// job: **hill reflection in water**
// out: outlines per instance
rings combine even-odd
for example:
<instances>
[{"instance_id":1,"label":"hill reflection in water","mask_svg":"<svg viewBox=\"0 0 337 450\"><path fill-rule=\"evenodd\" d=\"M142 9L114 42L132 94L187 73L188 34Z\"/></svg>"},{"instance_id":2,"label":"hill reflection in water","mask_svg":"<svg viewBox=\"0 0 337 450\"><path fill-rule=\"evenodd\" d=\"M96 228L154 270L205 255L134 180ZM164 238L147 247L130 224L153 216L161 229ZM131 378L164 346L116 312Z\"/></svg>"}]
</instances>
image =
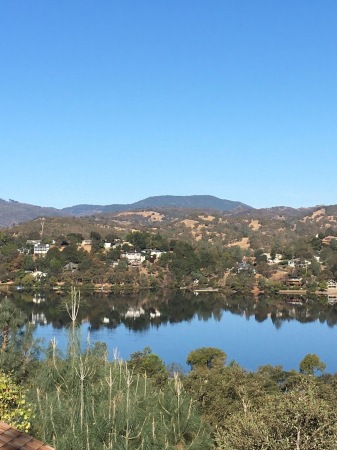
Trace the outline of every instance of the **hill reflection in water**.
<instances>
[{"instance_id":1,"label":"hill reflection in water","mask_svg":"<svg viewBox=\"0 0 337 450\"><path fill-rule=\"evenodd\" d=\"M82 304L79 315L83 330L83 337L90 330L91 342L102 341L107 343L112 358L113 348L117 348L121 356L127 359L131 353L142 349L148 345L168 363L177 362L185 367L186 356L193 349L203 346L212 346L222 348L228 355L229 360L234 359L245 368L252 370L263 364L283 365L285 369L298 368L299 361L308 353L317 353L326 364L329 372L337 372L336 344L337 340L337 305L324 304L325 299L309 299L277 297L273 298L255 297L245 298L233 296L227 297L214 293L196 295L179 291L158 294L146 292L139 295L82 295ZM66 327L70 321L63 304L67 298L48 293L39 295L15 294L13 298L17 306L25 312L32 322L37 324L36 336L44 337L48 342L55 334L63 350L66 345Z\"/></svg>"}]
</instances>

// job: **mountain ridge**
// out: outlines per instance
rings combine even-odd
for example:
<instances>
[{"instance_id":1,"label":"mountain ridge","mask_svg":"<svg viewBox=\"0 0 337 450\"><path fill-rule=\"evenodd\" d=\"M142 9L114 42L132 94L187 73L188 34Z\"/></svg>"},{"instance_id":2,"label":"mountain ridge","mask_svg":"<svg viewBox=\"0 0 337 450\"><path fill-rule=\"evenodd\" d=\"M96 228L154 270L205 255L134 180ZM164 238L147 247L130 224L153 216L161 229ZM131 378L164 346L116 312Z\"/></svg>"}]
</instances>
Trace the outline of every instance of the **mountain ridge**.
<instances>
[{"instance_id":1,"label":"mountain ridge","mask_svg":"<svg viewBox=\"0 0 337 450\"><path fill-rule=\"evenodd\" d=\"M228 200L209 195L197 195L183 196L163 195L161 196L152 196L136 202L128 204L95 205L86 204L76 205L62 209L62 211L72 214L79 215L91 215L97 213L116 212L136 209L159 208L173 208L196 209L212 209L222 211L229 211L238 208L252 209L252 207L241 202Z\"/></svg>"},{"instance_id":2,"label":"mountain ridge","mask_svg":"<svg viewBox=\"0 0 337 450\"><path fill-rule=\"evenodd\" d=\"M22 223L42 217L74 217L90 216L109 213L131 211L155 209L197 210L212 211L218 211L225 214L240 214L244 213L251 214L255 211L259 211L263 214L279 216L284 215L294 215L303 214L307 211L316 209L325 205L319 205L307 208L295 208L283 206L276 206L269 208L264 208L256 209L242 202L223 199L210 195L198 195L182 196L164 195L162 196L152 196L136 202L128 204L94 205L90 204L81 204L60 209L51 207L43 207L20 202L11 199L7 201L0 198L0 228L11 226L15 224Z\"/></svg>"}]
</instances>

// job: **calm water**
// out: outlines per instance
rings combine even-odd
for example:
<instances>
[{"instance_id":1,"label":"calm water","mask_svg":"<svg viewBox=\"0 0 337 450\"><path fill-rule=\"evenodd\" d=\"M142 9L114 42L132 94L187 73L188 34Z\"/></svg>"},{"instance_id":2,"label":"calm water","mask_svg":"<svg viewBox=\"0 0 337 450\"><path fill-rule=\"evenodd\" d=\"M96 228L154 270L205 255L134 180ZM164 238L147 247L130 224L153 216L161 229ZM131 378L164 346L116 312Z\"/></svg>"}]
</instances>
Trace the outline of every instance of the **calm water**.
<instances>
[{"instance_id":1,"label":"calm water","mask_svg":"<svg viewBox=\"0 0 337 450\"><path fill-rule=\"evenodd\" d=\"M247 369L254 370L262 364L281 365L287 370L298 369L299 362L308 353L316 353L327 365L327 371L331 373L337 372L337 305L320 305L317 299L308 301L303 304L293 304L293 300L283 298L255 300L251 298L224 297L217 294L206 294L197 296L178 292L164 295L146 294L139 296L94 296L82 297L82 305L79 316L82 323L81 330L84 343L89 333L92 344L98 341L106 342L111 359L115 350L124 359L128 359L131 353L141 350L147 345L168 364L172 362L178 363L186 370L186 357L191 350L205 346L219 347L227 353L228 361L234 360ZM46 346L54 336L62 350L66 349L68 316L62 305L64 298L48 295L35 296L23 294L14 297L15 302L37 326L35 336L43 338Z\"/></svg>"}]
</instances>

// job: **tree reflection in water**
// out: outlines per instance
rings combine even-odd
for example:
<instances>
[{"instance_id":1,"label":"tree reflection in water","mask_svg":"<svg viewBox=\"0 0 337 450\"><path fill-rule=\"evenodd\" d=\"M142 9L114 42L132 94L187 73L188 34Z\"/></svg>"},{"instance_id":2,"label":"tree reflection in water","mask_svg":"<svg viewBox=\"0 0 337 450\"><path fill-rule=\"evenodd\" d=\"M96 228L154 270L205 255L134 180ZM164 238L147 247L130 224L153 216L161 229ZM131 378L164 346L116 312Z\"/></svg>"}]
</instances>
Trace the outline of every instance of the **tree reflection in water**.
<instances>
[{"instance_id":1,"label":"tree reflection in water","mask_svg":"<svg viewBox=\"0 0 337 450\"><path fill-rule=\"evenodd\" d=\"M331 327L337 324L337 305L329 305L317 297L305 299L301 298L287 298L283 296L269 297L256 297L226 296L216 293L202 293L197 296L189 292L175 291L162 293L154 292L148 292L137 295L119 295L81 294L83 299L79 313L79 321L88 322L92 330L96 330L102 327L115 328L124 323L128 330L143 331L151 327L169 323L178 323L195 319L206 321L213 319L220 322L224 312L242 316L248 319L253 318L260 323L270 318L276 328L280 328L283 322L295 320L302 323L313 322L317 320ZM34 304L32 294L24 293L16 293L11 297L15 303L29 317L46 324L50 324L57 329L65 327L69 322L68 314L62 306L64 302L64 297L51 292L40 296L45 300Z\"/></svg>"}]
</instances>

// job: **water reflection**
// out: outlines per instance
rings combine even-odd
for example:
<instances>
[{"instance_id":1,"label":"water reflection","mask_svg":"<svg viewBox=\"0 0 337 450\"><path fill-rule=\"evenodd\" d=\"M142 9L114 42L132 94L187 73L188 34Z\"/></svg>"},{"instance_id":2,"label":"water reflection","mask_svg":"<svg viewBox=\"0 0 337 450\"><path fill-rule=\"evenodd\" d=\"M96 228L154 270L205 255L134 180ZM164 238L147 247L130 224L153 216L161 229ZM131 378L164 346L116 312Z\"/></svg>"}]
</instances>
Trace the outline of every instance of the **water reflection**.
<instances>
[{"instance_id":1,"label":"water reflection","mask_svg":"<svg viewBox=\"0 0 337 450\"><path fill-rule=\"evenodd\" d=\"M283 323L294 320L303 323L318 321L332 327L337 324L337 304L331 304L327 298L317 297L308 298L294 297L288 298L280 296L274 297L249 297L233 296L227 297L214 293L195 296L190 293L178 291L179 292L151 293L145 293L138 295L104 295L100 294L82 295L82 301L79 313L79 319L82 323L87 322L92 330L97 330L102 327L115 328L122 324L129 330L138 331L145 331L151 327L190 321L196 318L201 321L207 322L211 319L220 322L225 311L244 317L248 320L254 319L260 323L270 319L277 330L281 327ZM70 298L52 293L42 294L15 293L12 298L16 305L26 313L32 323L43 325L50 324L57 329L65 327L70 321L64 304Z\"/></svg>"}]
</instances>

